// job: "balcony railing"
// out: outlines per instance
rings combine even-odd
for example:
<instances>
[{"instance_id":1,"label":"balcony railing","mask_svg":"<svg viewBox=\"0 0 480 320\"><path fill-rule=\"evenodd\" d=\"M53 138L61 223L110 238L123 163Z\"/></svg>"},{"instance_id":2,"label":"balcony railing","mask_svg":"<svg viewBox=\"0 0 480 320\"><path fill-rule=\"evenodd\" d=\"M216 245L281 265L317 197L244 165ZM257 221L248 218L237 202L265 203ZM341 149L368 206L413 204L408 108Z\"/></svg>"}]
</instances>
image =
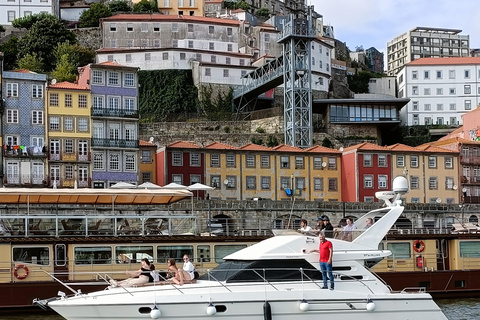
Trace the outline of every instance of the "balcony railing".
<instances>
[{"instance_id":1,"label":"balcony railing","mask_svg":"<svg viewBox=\"0 0 480 320\"><path fill-rule=\"evenodd\" d=\"M123 117L134 118L139 118L139 115L138 110L113 109L109 108L92 108L91 111L91 115L93 116L110 117L118 117L125 118Z\"/></svg>"},{"instance_id":2,"label":"balcony railing","mask_svg":"<svg viewBox=\"0 0 480 320\"><path fill-rule=\"evenodd\" d=\"M41 158L47 156L47 148L45 147L24 147L22 150L21 146L8 146L5 148L3 148L3 156L6 157L12 157L19 158L17 157L29 158L33 158L37 157Z\"/></svg>"},{"instance_id":3,"label":"balcony railing","mask_svg":"<svg viewBox=\"0 0 480 320\"><path fill-rule=\"evenodd\" d=\"M139 144L138 140L112 139L97 138L93 138L92 141L92 147L99 147L120 148L138 148Z\"/></svg>"},{"instance_id":4,"label":"balcony railing","mask_svg":"<svg viewBox=\"0 0 480 320\"><path fill-rule=\"evenodd\" d=\"M45 186L47 185L48 178L45 175L41 174L20 174L16 175L6 175L4 178L4 186L10 186L8 187L17 186L21 186L26 187L30 186L34 187Z\"/></svg>"},{"instance_id":5,"label":"balcony railing","mask_svg":"<svg viewBox=\"0 0 480 320\"><path fill-rule=\"evenodd\" d=\"M480 165L480 158L479 156L475 156L471 155L469 156L460 156L460 162L463 164L469 164Z\"/></svg>"},{"instance_id":6,"label":"balcony railing","mask_svg":"<svg viewBox=\"0 0 480 320\"><path fill-rule=\"evenodd\" d=\"M73 152L75 153L65 153L49 154L49 160L54 161L69 161L73 162L82 161L91 161L91 153L89 152L80 154Z\"/></svg>"}]
</instances>

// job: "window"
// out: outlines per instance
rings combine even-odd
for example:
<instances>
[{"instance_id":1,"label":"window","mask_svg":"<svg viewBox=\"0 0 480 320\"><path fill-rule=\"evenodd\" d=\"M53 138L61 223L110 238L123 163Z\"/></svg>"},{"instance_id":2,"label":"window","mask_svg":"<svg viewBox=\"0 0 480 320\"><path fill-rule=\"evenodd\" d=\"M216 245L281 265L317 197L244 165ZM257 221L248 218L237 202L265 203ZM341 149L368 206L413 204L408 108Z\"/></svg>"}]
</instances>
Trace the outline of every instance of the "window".
<instances>
[{"instance_id":1,"label":"window","mask_svg":"<svg viewBox=\"0 0 480 320\"><path fill-rule=\"evenodd\" d=\"M471 94L471 86L469 85L464 85L464 94Z\"/></svg>"},{"instance_id":2,"label":"window","mask_svg":"<svg viewBox=\"0 0 480 320\"><path fill-rule=\"evenodd\" d=\"M231 44L227 44L227 51L232 52L233 50L233 45Z\"/></svg>"},{"instance_id":3,"label":"window","mask_svg":"<svg viewBox=\"0 0 480 320\"><path fill-rule=\"evenodd\" d=\"M236 167L236 155L234 154L227 154L226 157L226 166L229 167Z\"/></svg>"},{"instance_id":4,"label":"window","mask_svg":"<svg viewBox=\"0 0 480 320\"><path fill-rule=\"evenodd\" d=\"M168 52L163 52L162 55L162 60L168 60Z\"/></svg>"},{"instance_id":5,"label":"window","mask_svg":"<svg viewBox=\"0 0 480 320\"><path fill-rule=\"evenodd\" d=\"M412 78L413 80L417 80L418 78L418 71L412 71Z\"/></svg>"},{"instance_id":6,"label":"window","mask_svg":"<svg viewBox=\"0 0 480 320\"><path fill-rule=\"evenodd\" d=\"M133 23L127 23L126 30L128 32L133 32Z\"/></svg>"},{"instance_id":7,"label":"window","mask_svg":"<svg viewBox=\"0 0 480 320\"><path fill-rule=\"evenodd\" d=\"M428 164L429 168L436 168L437 166L437 157L435 156L429 156L428 159Z\"/></svg>"},{"instance_id":8,"label":"window","mask_svg":"<svg viewBox=\"0 0 480 320\"><path fill-rule=\"evenodd\" d=\"M410 166L413 168L417 168L418 166L418 156L410 156Z\"/></svg>"},{"instance_id":9,"label":"window","mask_svg":"<svg viewBox=\"0 0 480 320\"><path fill-rule=\"evenodd\" d=\"M57 116L51 116L50 119L49 127L51 131L59 131L60 129L60 118Z\"/></svg>"},{"instance_id":10,"label":"window","mask_svg":"<svg viewBox=\"0 0 480 320\"><path fill-rule=\"evenodd\" d=\"M190 153L190 166L193 167L199 167L201 165L200 160L200 154L198 153Z\"/></svg>"},{"instance_id":11,"label":"window","mask_svg":"<svg viewBox=\"0 0 480 320\"><path fill-rule=\"evenodd\" d=\"M32 124L43 124L43 111L38 111L34 110L33 112L32 110Z\"/></svg>"},{"instance_id":12,"label":"window","mask_svg":"<svg viewBox=\"0 0 480 320\"><path fill-rule=\"evenodd\" d=\"M182 53L184 52L180 53L180 60L186 60L186 53Z\"/></svg>"},{"instance_id":13,"label":"window","mask_svg":"<svg viewBox=\"0 0 480 320\"><path fill-rule=\"evenodd\" d=\"M388 156L384 155L379 154L378 157L378 167L387 167L387 157Z\"/></svg>"},{"instance_id":14,"label":"window","mask_svg":"<svg viewBox=\"0 0 480 320\"><path fill-rule=\"evenodd\" d=\"M264 190L270 190L271 188L271 177L265 176L263 176L259 179L261 179L261 189Z\"/></svg>"},{"instance_id":15,"label":"window","mask_svg":"<svg viewBox=\"0 0 480 320\"><path fill-rule=\"evenodd\" d=\"M178 23L172 23L172 32L178 32Z\"/></svg>"},{"instance_id":16,"label":"window","mask_svg":"<svg viewBox=\"0 0 480 320\"><path fill-rule=\"evenodd\" d=\"M8 11L8 22L13 22L15 20L16 16L15 11Z\"/></svg>"},{"instance_id":17,"label":"window","mask_svg":"<svg viewBox=\"0 0 480 320\"><path fill-rule=\"evenodd\" d=\"M172 47L174 48L178 48L178 40L177 39L173 39L172 42ZM160 48L160 45L159 46Z\"/></svg>"},{"instance_id":18,"label":"window","mask_svg":"<svg viewBox=\"0 0 480 320\"><path fill-rule=\"evenodd\" d=\"M72 107L72 95L70 94L65 94L65 107Z\"/></svg>"},{"instance_id":19,"label":"window","mask_svg":"<svg viewBox=\"0 0 480 320\"><path fill-rule=\"evenodd\" d=\"M321 157L314 157L313 160L314 169L319 170L317 169L321 169L323 168L322 164L323 162L323 158Z\"/></svg>"},{"instance_id":20,"label":"window","mask_svg":"<svg viewBox=\"0 0 480 320\"><path fill-rule=\"evenodd\" d=\"M7 123L18 123L19 121L19 115L18 110L14 110L8 109L7 112Z\"/></svg>"},{"instance_id":21,"label":"window","mask_svg":"<svg viewBox=\"0 0 480 320\"><path fill-rule=\"evenodd\" d=\"M396 158L397 161L396 162L397 167L402 168L405 166L405 156L403 155L397 155Z\"/></svg>"},{"instance_id":22,"label":"window","mask_svg":"<svg viewBox=\"0 0 480 320\"><path fill-rule=\"evenodd\" d=\"M226 57L226 64L229 65L231 64L231 58L230 57Z\"/></svg>"},{"instance_id":23,"label":"window","mask_svg":"<svg viewBox=\"0 0 480 320\"><path fill-rule=\"evenodd\" d=\"M231 28L227 28L227 35L230 36L233 34L233 29Z\"/></svg>"},{"instance_id":24,"label":"window","mask_svg":"<svg viewBox=\"0 0 480 320\"><path fill-rule=\"evenodd\" d=\"M152 151L148 150L141 150L141 163L152 163Z\"/></svg>"},{"instance_id":25,"label":"window","mask_svg":"<svg viewBox=\"0 0 480 320\"><path fill-rule=\"evenodd\" d=\"M451 157L445 157L445 168L448 169L452 169L453 167L453 158Z\"/></svg>"},{"instance_id":26,"label":"window","mask_svg":"<svg viewBox=\"0 0 480 320\"><path fill-rule=\"evenodd\" d=\"M211 63L216 63L216 57L217 56L213 55L211 57Z\"/></svg>"},{"instance_id":27,"label":"window","mask_svg":"<svg viewBox=\"0 0 480 320\"><path fill-rule=\"evenodd\" d=\"M436 93L437 91L437 95L443 95L443 88L437 88Z\"/></svg>"},{"instance_id":28,"label":"window","mask_svg":"<svg viewBox=\"0 0 480 320\"><path fill-rule=\"evenodd\" d=\"M283 190L291 188L290 185L290 181L292 180L288 177L280 177L280 186L281 190Z\"/></svg>"},{"instance_id":29,"label":"window","mask_svg":"<svg viewBox=\"0 0 480 320\"><path fill-rule=\"evenodd\" d=\"M454 182L454 178L452 177L446 177L445 180L445 189L448 190L453 190Z\"/></svg>"},{"instance_id":30,"label":"window","mask_svg":"<svg viewBox=\"0 0 480 320\"><path fill-rule=\"evenodd\" d=\"M94 153L93 156L93 169L96 170L103 170L104 168L103 154L101 153Z\"/></svg>"},{"instance_id":31,"label":"window","mask_svg":"<svg viewBox=\"0 0 480 320\"><path fill-rule=\"evenodd\" d=\"M336 170L337 168L336 163L336 159L337 161L336 157L328 157L328 170Z\"/></svg>"},{"instance_id":32,"label":"window","mask_svg":"<svg viewBox=\"0 0 480 320\"><path fill-rule=\"evenodd\" d=\"M455 79L455 70L449 70L449 79Z\"/></svg>"},{"instance_id":33,"label":"window","mask_svg":"<svg viewBox=\"0 0 480 320\"><path fill-rule=\"evenodd\" d=\"M433 122L432 117L425 117L424 119L425 125L431 125Z\"/></svg>"},{"instance_id":34,"label":"window","mask_svg":"<svg viewBox=\"0 0 480 320\"><path fill-rule=\"evenodd\" d=\"M119 163L120 165L120 155L117 153L111 153L109 156L109 170L111 170L118 171L120 168Z\"/></svg>"},{"instance_id":35,"label":"window","mask_svg":"<svg viewBox=\"0 0 480 320\"><path fill-rule=\"evenodd\" d=\"M73 140L71 139L66 139L65 142L65 152L68 153L72 153L74 152L73 145Z\"/></svg>"},{"instance_id":36,"label":"window","mask_svg":"<svg viewBox=\"0 0 480 320\"><path fill-rule=\"evenodd\" d=\"M280 159L280 167L283 168L290 168L289 161L289 156L281 156Z\"/></svg>"},{"instance_id":37,"label":"window","mask_svg":"<svg viewBox=\"0 0 480 320\"><path fill-rule=\"evenodd\" d=\"M150 61L151 59L151 53L145 53L145 59L146 61Z\"/></svg>"},{"instance_id":38,"label":"window","mask_svg":"<svg viewBox=\"0 0 480 320\"><path fill-rule=\"evenodd\" d=\"M211 69L209 68L205 68L205 76L211 76Z\"/></svg>"},{"instance_id":39,"label":"window","mask_svg":"<svg viewBox=\"0 0 480 320\"><path fill-rule=\"evenodd\" d=\"M210 166L213 167L220 167L220 155L218 154L212 154L211 157L210 162Z\"/></svg>"},{"instance_id":40,"label":"window","mask_svg":"<svg viewBox=\"0 0 480 320\"><path fill-rule=\"evenodd\" d=\"M229 70L227 69L223 69L223 77L229 77Z\"/></svg>"},{"instance_id":41,"label":"window","mask_svg":"<svg viewBox=\"0 0 480 320\"><path fill-rule=\"evenodd\" d=\"M437 177L430 177L429 180L429 188L430 190L434 190L438 189Z\"/></svg>"},{"instance_id":42,"label":"window","mask_svg":"<svg viewBox=\"0 0 480 320\"><path fill-rule=\"evenodd\" d=\"M215 48L214 43L213 42L209 42L209 50L214 50Z\"/></svg>"},{"instance_id":43,"label":"window","mask_svg":"<svg viewBox=\"0 0 480 320\"><path fill-rule=\"evenodd\" d=\"M454 103L450 103L449 106L449 110L453 111L456 110L456 104ZM454 124L453 122L452 124Z\"/></svg>"},{"instance_id":44,"label":"window","mask_svg":"<svg viewBox=\"0 0 480 320\"><path fill-rule=\"evenodd\" d=\"M114 86L118 86L119 84L119 74L118 72L110 71L108 73L108 85Z\"/></svg>"},{"instance_id":45,"label":"window","mask_svg":"<svg viewBox=\"0 0 480 320\"><path fill-rule=\"evenodd\" d=\"M438 79L442 79L442 71L441 70L437 70L436 73L436 78Z\"/></svg>"},{"instance_id":46,"label":"window","mask_svg":"<svg viewBox=\"0 0 480 320\"><path fill-rule=\"evenodd\" d=\"M99 70L93 70L92 75L92 83L95 84L102 84L103 82L103 72Z\"/></svg>"},{"instance_id":47,"label":"window","mask_svg":"<svg viewBox=\"0 0 480 320\"><path fill-rule=\"evenodd\" d=\"M373 154L364 154L363 157L363 166L366 167L371 167L373 166L372 155Z\"/></svg>"},{"instance_id":48,"label":"window","mask_svg":"<svg viewBox=\"0 0 480 320\"><path fill-rule=\"evenodd\" d=\"M146 32L148 31L148 27L147 23L142 23L141 26L141 32Z\"/></svg>"},{"instance_id":49,"label":"window","mask_svg":"<svg viewBox=\"0 0 480 320\"><path fill-rule=\"evenodd\" d=\"M437 111L443 111L443 104L437 104Z\"/></svg>"},{"instance_id":50,"label":"window","mask_svg":"<svg viewBox=\"0 0 480 320\"><path fill-rule=\"evenodd\" d=\"M296 156L295 159L295 169L304 169L304 157L298 156Z\"/></svg>"},{"instance_id":51,"label":"window","mask_svg":"<svg viewBox=\"0 0 480 320\"><path fill-rule=\"evenodd\" d=\"M429 71L427 70L425 70L424 73L424 79L428 79L431 77L429 75Z\"/></svg>"},{"instance_id":52,"label":"window","mask_svg":"<svg viewBox=\"0 0 480 320\"><path fill-rule=\"evenodd\" d=\"M329 178L328 181L328 191L337 191L338 185L338 183L337 178Z\"/></svg>"},{"instance_id":53,"label":"window","mask_svg":"<svg viewBox=\"0 0 480 320\"><path fill-rule=\"evenodd\" d=\"M455 95L456 93L456 88L450 88L449 91L450 96L451 95Z\"/></svg>"},{"instance_id":54,"label":"window","mask_svg":"<svg viewBox=\"0 0 480 320\"><path fill-rule=\"evenodd\" d=\"M73 131L73 118L71 117L65 117L63 123L64 121L64 130L67 131Z\"/></svg>"},{"instance_id":55,"label":"window","mask_svg":"<svg viewBox=\"0 0 480 320\"><path fill-rule=\"evenodd\" d=\"M194 28L193 24L187 24L187 32L194 32Z\"/></svg>"},{"instance_id":56,"label":"window","mask_svg":"<svg viewBox=\"0 0 480 320\"><path fill-rule=\"evenodd\" d=\"M262 155L261 158L261 167L264 168L269 168L270 166L270 157L267 155Z\"/></svg>"},{"instance_id":57,"label":"window","mask_svg":"<svg viewBox=\"0 0 480 320\"><path fill-rule=\"evenodd\" d=\"M192 48L194 48L194 44L193 41L189 40L188 43L188 48L194 49Z\"/></svg>"},{"instance_id":58,"label":"window","mask_svg":"<svg viewBox=\"0 0 480 320\"><path fill-rule=\"evenodd\" d=\"M229 189L236 189L236 176L227 176L226 179L228 181L226 185L226 188Z\"/></svg>"},{"instance_id":59,"label":"window","mask_svg":"<svg viewBox=\"0 0 480 320\"><path fill-rule=\"evenodd\" d=\"M411 189L419 189L420 185L419 187L419 177L417 176L412 176L411 175L410 180Z\"/></svg>"},{"instance_id":60,"label":"window","mask_svg":"<svg viewBox=\"0 0 480 320\"><path fill-rule=\"evenodd\" d=\"M426 111L430 111L431 109L431 105L429 104L425 104L424 107L425 112Z\"/></svg>"},{"instance_id":61,"label":"window","mask_svg":"<svg viewBox=\"0 0 480 320\"><path fill-rule=\"evenodd\" d=\"M381 189L386 189L388 188L387 179L388 177L385 175L379 175L378 178L378 188Z\"/></svg>"},{"instance_id":62,"label":"window","mask_svg":"<svg viewBox=\"0 0 480 320\"><path fill-rule=\"evenodd\" d=\"M50 93L50 106L58 106L59 101L59 97L58 93Z\"/></svg>"},{"instance_id":63,"label":"window","mask_svg":"<svg viewBox=\"0 0 480 320\"><path fill-rule=\"evenodd\" d=\"M18 83L7 83L7 98L12 97L18 97Z\"/></svg>"},{"instance_id":64,"label":"window","mask_svg":"<svg viewBox=\"0 0 480 320\"><path fill-rule=\"evenodd\" d=\"M180 152L175 152L173 153L172 154L172 165L175 166L183 166L183 154Z\"/></svg>"},{"instance_id":65,"label":"window","mask_svg":"<svg viewBox=\"0 0 480 320\"><path fill-rule=\"evenodd\" d=\"M77 123L78 121L78 131L81 132L87 132L89 131L88 122L88 118L78 118Z\"/></svg>"},{"instance_id":66,"label":"window","mask_svg":"<svg viewBox=\"0 0 480 320\"><path fill-rule=\"evenodd\" d=\"M412 103L412 107L414 111L418 111L418 101L413 101Z\"/></svg>"},{"instance_id":67,"label":"window","mask_svg":"<svg viewBox=\"0 0 480 320\"><path fill-rule=\"evenodd\" d=\"M430 88L424 88L424 95L430 95L431 93L431 92Z\"/></svg>"},{"instance_id":68,"label":"window","mask_svg":"<svg viewBox=\"0 0 480 320\"><path fill-rule=\"evenodd\" d=\"M209 26L209 34L213 34L214 32L214 26Z\"/></svg>"},{"instance_id":69,"label":"window","mask_svg":"<svg viewBox=\"0 0 480 320\"><path fill-rule=\"evenodd\" d=\"M32 85L32 98L43 98L43 85Z\"/></svg>"},{"instance_id":70,"label":"window","mask_svg":"<svg viewBox=\"0 0 480 320\"><path fill-rule=\"evenodd\" d=\"M246 155L246 167L253 168L255 168L255 155Z\"/></svg>"},{"instance_id":71,"label":"window","mask_svg":"<svg viewBox=\"0 0 480 320\"><path fill-rule=\"evenodd\" d=\"M128 171L136 171L136 159L135 154L126 154L125 157L125 170Z\"/></svg>"},{"instance_id":72,"label":"window","mask_svg":"<svg viewBox=\"0 0 480 320\"><path fill-rule=\"evenodd\" d=\"M132 73L125 73L124 76L124 86L127 87L133 87L135 83L134 82L135 75Z\"/></svg>"},{"instance_id":73,"label":"window","mask_svg":"<svg viewBox=\"0 0 480 320\"><path fill-rule=\"evenodd\" d=\"M160 39L154 39L153 42L153 47L156 48L160 48L161 44L161 43Z\"/></svg>"},{"instance_id":74,"label":"window","mask_svg":"<svg viewBox=\"0 0 480 320\"><path fill-rule=\"evenodd\" d=\"M211 177L211 181L210 186L216 188L220 188L220 176L216 175L212 175Z\"/></svg>"},{"instance_id":75,"label":"window","mask_svg":"<svg viewBox=\"0 0 480 320\"><path fill-rule=\"evenodd\" d=\"M470 79L470 70L464 70L464 78L468 79L469 77Z\"/></svg>"},{"instance_id":76,"label":"window","mask_svg":"<svg viewBox=\"0 0 480 320\"><path fill-rule=\"evenodd\" d=\"M465 100L464 102L464 106L465 110L471 110L471 100Z\"/></svg>"},{"instance_id":77,"label":"window","mask_svg":"<svg viewBox=\"0 0 480 320\"><path fill-rule=\"evenodd\" d=\"M254 176L246 176L246 189L251 190L255 190L256 188L256 177Z\"/></svg>"},{"instance_id":78,"label":"window","mask_svg":"<svg viewBox=\"0 0 480 320\"><path fill-rule=\"evenodd\" d=\"M412 95L418 95L418 86L412 86Z\"/></svg>"},{"instance_id":79,"label":"window","mask_svg":"<svg viewBox=\"0 0 480 320\"><path fill-rule=\"evenodd\" d=\"M373 188L373 176L371 175L365 175L364 178L364 188Z\"/></svg>"},{"instance_id":80,"label":"window","mask_svg":"<svg viewBox=\"0 0 480 320\"><path fill-rule=\"evenodd\" d=\"M317 191L323 191L323 178L319 177L321 178L314 178L313 182L314 184L314 190Z\"/></svg>"}]
</instances>

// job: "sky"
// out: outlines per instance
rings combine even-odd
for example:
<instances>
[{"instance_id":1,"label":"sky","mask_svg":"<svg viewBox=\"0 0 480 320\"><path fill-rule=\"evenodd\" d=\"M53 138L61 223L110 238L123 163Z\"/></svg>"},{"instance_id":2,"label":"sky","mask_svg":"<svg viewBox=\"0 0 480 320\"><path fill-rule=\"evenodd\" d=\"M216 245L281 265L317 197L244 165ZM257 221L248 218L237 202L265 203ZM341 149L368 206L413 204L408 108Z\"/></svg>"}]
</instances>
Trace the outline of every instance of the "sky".
<instances>
[{"instance_id":1,"label":"sky","mask_svg":"<svg viewBox=\"0 0 480 320\"><path fill-rule=\"evenodd\" d=\"M470 48L480 48L480 6L478 0L351 0L309 0L308 4L313 4L315 11L323 16L324 25L333 25L336 39L346 43L350 51L355 51L356 47L361 46L365 49L373 47L386 55L386 44L394 38L416 27L430 27L462 30L461 34L470 36Z\"/></svg>"}]
</instances>

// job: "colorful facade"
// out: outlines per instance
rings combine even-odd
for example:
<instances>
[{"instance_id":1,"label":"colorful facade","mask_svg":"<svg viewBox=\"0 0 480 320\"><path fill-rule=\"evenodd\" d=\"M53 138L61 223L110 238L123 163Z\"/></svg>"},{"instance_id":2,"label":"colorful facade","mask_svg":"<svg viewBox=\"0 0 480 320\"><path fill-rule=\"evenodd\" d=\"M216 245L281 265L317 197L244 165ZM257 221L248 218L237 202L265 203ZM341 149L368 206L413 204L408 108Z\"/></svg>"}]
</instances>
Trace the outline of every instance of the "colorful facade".
<instances>
[{"instance_id":1,"label":"colorful facade","mask_svg":"<svg viewBox=\"0 0 480 320\"><path fill-rule=\"evenodd\" d=\"M156 151L157 147L154 143L141 140L139 140L139 147L140 161L139 170L140 174L139 175L139 179L138 183L141 184L147 182L156 183Z\"/></svg>"},{"instance_id":2,"label":"colorful facade","mask_svg":"<svg viewBox=\"0 0 480 320\"><path fill-rule=\"evenodd\" d=\"M92 107L91 112L93 132L92 145L92 187L97 188L106 188L120 181L137 184L139 169L138 153L139 149L138 136L138 87L137 74L138 68L122 66L111 61L87 66L85 72L89 73Z\"/></svg>"},{"instance_id":3,"label":"colorful facade","mask_svg":"<svg viewBox=\"0 0 480 320\"><path fill-rule=\"evenodd\" d=\"M90 151L91 141L90 92L88 84L81 84L65 82L50 84L47 88L47 100L48 128L47 132L48 146L48 169L49 175L48 186L61 187L90 187L90 166L91 156Z\"/></svg>"},{"instance_id":4,"label":"colorful facade","mask_svg":"<svg viewBox=\"0 0 480 320\"><path fill-rule=\"evenodd\" d=\"M47 78L45 74L38 74L24 69L12 72L3 72L2 82L3 106L2 136L3 152L3 185L8 186L41 186L46 185L46 159L47 149L45 143L45 111L44 90Z\"/></svg>"}]
</instances>

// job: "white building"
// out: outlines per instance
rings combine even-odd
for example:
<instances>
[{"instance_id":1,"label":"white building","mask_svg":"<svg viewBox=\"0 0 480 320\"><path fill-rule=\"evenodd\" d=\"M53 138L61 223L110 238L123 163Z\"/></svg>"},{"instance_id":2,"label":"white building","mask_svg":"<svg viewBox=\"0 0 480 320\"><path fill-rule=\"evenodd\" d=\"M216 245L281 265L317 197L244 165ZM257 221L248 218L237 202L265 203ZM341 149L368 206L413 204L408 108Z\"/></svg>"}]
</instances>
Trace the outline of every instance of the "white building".
<instances>
[{"instance_id":1,"label":"white building","mask_svg":"<svg viewBox=\"0 0 480 320\"><path fill-rule=\"evenodd\" d=\"M13 20L23 17L36 14L45 13L51 14L59 18L59 0L0 0L0 25L4 25L8 26L11 25Z\"/></svg>"},{"instance_id":2,"label":"white building","mask_svg":"<svg viewBox=\"0 0 480 320\"><path fill-rule=\"evenodd\" d=\"M457 126L462 124L462 115L478 106L480 101L480 57L460 57L456 58L422 58L406 64L397 75L398 93L398 98L410 98L410 102L400 112L403 125L409 125L440 124Z\"/></svg>"},{"instance_id":3,"label":"white building","mask_svg":"<svg viewBox=\"0 0 480 320\"><path fill-rule=\"evenodd\" d=\"M420 58L455 57L469 57L469 36L460 34L462 30L450 29L417 27L395 38L387 43L387 74L391 76L395 76L405 64Z\"/></svg>"}]
</instances>

